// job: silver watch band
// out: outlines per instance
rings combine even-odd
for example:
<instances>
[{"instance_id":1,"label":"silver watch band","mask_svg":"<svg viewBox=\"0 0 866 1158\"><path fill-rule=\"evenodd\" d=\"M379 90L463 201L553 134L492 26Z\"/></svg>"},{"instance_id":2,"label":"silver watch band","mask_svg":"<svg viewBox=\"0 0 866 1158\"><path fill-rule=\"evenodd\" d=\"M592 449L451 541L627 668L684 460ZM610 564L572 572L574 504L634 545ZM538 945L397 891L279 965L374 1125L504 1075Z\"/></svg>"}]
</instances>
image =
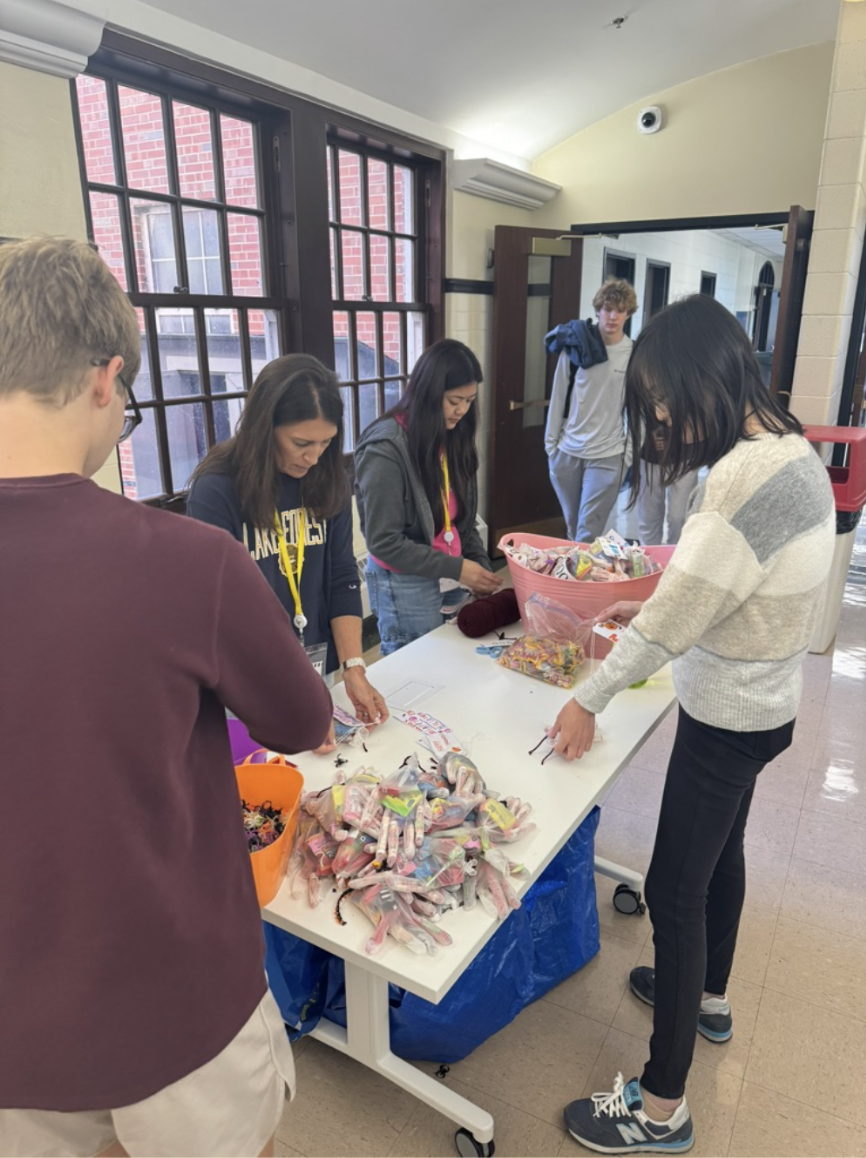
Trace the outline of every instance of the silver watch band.
<instances>
[{"instance_id":1,"label":"silver watch band","mask_svg":"<svg viewBox=\"0 0 866 1158\"><path fill-rule=\"evenodd\" d=\"M354 657L343 662L340 669L344 672L351 668L359 667L363 670L366 670L366 664L363 658L359 657Z\"/></svg>"}]
</instances>

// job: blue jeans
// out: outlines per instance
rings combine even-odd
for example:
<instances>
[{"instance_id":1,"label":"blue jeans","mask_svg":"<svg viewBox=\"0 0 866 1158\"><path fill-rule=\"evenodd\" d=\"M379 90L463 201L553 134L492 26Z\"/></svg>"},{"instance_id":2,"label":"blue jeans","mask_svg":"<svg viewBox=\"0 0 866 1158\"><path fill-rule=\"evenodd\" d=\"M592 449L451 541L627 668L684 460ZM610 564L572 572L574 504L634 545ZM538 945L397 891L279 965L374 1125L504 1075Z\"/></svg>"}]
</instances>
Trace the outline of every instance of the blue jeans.
<instances>
[{"instance_id":1,"label":"blue jeans","mask_svg":"<svg viewBox=\"0 0 866 1158\"><path fill-rule=\"evenodd\" d=\"M451 602L457 602L464 593L460 588L443 594L440 590L439 580L389 571L368 558L366 566L366 578L372 613L377 617L381 643L380 652L383 656L391 654L416 639L443 625L448 617L442 614L441 608Z\"/></svg>"}]
</instances>

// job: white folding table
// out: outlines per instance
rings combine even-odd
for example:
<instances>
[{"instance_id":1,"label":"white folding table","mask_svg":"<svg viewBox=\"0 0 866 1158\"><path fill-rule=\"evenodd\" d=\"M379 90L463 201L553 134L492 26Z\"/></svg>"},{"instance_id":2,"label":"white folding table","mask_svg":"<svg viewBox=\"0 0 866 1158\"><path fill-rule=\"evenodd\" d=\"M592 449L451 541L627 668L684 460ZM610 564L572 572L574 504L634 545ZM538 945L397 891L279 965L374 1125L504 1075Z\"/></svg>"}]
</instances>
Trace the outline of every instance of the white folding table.
<instances>
[{"instance_id":1,"label":"white folding table","mask_svg":"<svg viewBox=\"0 0 866 1158\"><path fill-rule=\"evenodd\" d=\"M569 764L553 755L542 767L538 756L530 756L570 693L500 667L491 657L477 654L474 647L495 640L468 640L454 626L445 626L375 664L371 681L387 698L402 701L417 695L414 706L445 722L469 751L491 790L531 801L536 831L513 845L514 853L529 871L525 880L513 882L522 895L538 878L673 705L675 698L668 667L642 687L619 694L598 720L604 736L581 761ZM323 1018L311 1035L379 1072L465 1128L457 1133L462 1153L490 1153L494 1124L490 1114L390 1052L388 988L389 982L437 1004L501 925L480 907L450 912L441 923L454 940L434 956L417 956L390 940L376 958L363 952L373 928L365 916L352 905L341 906L346 926L337 924L331 893L314 910L302 888L293 898L285 881L276 897L263 911L263 919L341 958L345 961L346 1029ZM345 745L338 751L349 758L348 774L362 764L386 776L416 749L419 733L394 719L371 733L366 752ZM333 782L336 757L293 756L304 776L306 789L322 789ZM352 710L342 686L335 688L334 701Z\"/></svg>"}]
</instances>

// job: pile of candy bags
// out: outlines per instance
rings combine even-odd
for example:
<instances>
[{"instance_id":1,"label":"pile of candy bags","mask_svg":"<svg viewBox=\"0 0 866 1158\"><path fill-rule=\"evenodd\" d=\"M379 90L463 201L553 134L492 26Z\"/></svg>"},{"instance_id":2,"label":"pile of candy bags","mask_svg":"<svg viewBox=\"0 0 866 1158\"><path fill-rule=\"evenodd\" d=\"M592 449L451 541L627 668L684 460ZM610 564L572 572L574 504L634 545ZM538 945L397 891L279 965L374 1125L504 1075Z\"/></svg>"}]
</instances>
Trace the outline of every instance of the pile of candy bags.
<instances>
[{"instance_id":1,"label":"pile of candy bags","mask_svg":"<svg viewBox=\"0 0 866 1158\"><path fill-rule=\"evenodd\" d=\"M546 548L537 548L525 543L505 548L506 554L517 563L536 573L572 581L613 582L650 575L661 569L661 564L647 555L643 548L629 544L612 529L588 546L577 544Z\"/></svg>"},{"instance_id":2,"label":"pile of candy bags","mask_svg":"<svg viewBox=\"0 0 866 1158\"><path fill-rule=\"evenodd\" d=\"M471 910L478 900L491 916L503 917L521 905L509 878L524 875L524 867L510 860L502 848L534 830L530 804L510 796L501 801L487 791L481 773L467 756L449 751L427 771L413 754L397 771L383 778L363 767L348 777L338 772L332 787L302 796L301 811L289 871L293 891L298 880L306 881L311 906L320 904L322 881L341 890L334 915L344 925L340 907L347 897L374 924L376 930L364 948L371 956L381 950L388 935L417 954L433 954L453 940L437 923L444 913L461 905Z\"/></svg>"}]
</instances>

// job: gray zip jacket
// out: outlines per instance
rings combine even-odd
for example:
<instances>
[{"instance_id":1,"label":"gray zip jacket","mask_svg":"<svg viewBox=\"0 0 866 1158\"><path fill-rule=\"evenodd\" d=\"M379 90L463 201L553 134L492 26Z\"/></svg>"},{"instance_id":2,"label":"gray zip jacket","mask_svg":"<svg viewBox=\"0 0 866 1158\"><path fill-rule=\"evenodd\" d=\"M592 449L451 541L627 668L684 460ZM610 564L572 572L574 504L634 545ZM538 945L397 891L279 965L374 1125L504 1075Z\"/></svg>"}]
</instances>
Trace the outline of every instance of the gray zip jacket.
<instances>
[{"instance_id":1,"label":"gray zip jacket","mask_svg":"<svg viewBox=\"0 0 866 1158\"><path fill-rule=\"evenodd\" d=\"M475 526L477 507L477 484L474 478L470 480L464 509L460 510L455 524L461 538L462 556L450 556L431 547L436 533L432 511L419 474L410 456L406 432L394 418L388 418L369 427L363 433L355 452L355 491L361 527L371 556L399 572L438 580L444 578L458 580L465 558L478 563L487 570L493 570Z\"/></svg>"}]
</instances>

